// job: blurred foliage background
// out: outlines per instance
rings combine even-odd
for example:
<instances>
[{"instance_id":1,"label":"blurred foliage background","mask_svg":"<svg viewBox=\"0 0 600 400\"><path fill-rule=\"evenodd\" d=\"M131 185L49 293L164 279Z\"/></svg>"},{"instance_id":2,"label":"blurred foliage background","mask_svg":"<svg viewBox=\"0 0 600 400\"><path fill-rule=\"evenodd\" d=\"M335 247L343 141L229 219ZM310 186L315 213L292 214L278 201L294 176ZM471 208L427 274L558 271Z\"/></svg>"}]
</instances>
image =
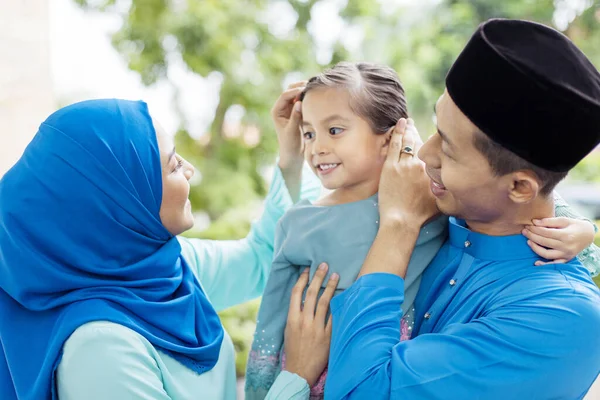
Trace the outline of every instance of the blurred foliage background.
<instances>
[{"instance_id":1,"label":"blurred foliage background","mask_svg":"<svg viewBox=\"0 0 600 400\"><path fill-rule=\"evenodd\" d=\"M176 137L178 151L194 164L200 173L194 182L191 199L202 223L189 235L214 239L230 239L244 237L267 189L265 179L269 166L273 165L277 149L269 115L270 107L284 86L296 80L306 79L340 60L364 60L384 63L396 69L406 88L410 111L424 137L433 132L432 107L443 90L446 72L479 23L493 17L529 19L555 26L575 41L596 66L600 66L600 6L598 1L576 0L313 0L73 0L84 8L107 13L120 13L123 23L112 39L115 48L147 86L168 79L169 64L175 59L182 61L190 71L203 77L216 77L220 80L219 99L211 125L205 134L193 137L188 134L183 123ZM258 304L256 301L220 313L224 324L232 336L238 351L238 374L243 373ZM600 155L596 151L573 172L571 180L600 182ZM330 19L317 17L323 9L330 10ZM229 117L232 113L238 116L233 123Z\"/></svg>"}]
</instances>

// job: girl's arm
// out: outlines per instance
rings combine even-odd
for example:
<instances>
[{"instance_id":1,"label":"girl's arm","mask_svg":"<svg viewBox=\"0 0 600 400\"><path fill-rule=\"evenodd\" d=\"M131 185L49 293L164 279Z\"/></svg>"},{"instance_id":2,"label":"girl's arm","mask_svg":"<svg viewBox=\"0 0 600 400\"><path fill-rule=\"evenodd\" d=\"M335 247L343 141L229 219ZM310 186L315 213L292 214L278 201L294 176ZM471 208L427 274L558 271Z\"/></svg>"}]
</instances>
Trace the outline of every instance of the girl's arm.
<instances>
[{"instance_id":1,"label":"girl's arm","mask_svg":"<svg viewBox=\"0 0 600 400\"><path fill-rule=\"evenodd\" d=\"M530 239L529 244L537 254L553 262L565 262L577 256L580 261L590 272L595 277L600 270L600 248L593 243L594 237L598 230L594 223L573 210L555 191L554 196L556 217L533 221L534 225L528 227L523 232L526 237Z\"/></svg>"}]
</instances>

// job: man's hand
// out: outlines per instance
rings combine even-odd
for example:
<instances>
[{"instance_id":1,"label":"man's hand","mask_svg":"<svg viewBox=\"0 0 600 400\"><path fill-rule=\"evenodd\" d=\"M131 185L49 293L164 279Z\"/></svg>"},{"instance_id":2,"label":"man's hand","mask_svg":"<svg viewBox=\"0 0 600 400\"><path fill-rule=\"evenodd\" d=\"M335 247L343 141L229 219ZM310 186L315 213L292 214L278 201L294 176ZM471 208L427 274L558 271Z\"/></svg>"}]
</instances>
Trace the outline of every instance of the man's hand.
<instances>
[{"instance_id":1,"label":"man's hand","mask_svg":"<svg viewBox=\"0 0 600 400\"><path fill-rule=\"evenodd\" d=\"M309 279L308 268L303 272L293 289L285 332L285 352L286 362L285 369L304 378L311 387L315 384L326 367L328 362L332 327L331 317L326 321L327 312L339 280L338 274L332 274L320 299L317 301L318 294L327 272L327 264L321 264L314 277L306 293L304 304L302 306L302 295Z\"/></svg>"},{"instance_id":2,"label":"man's hand","mask_svg":"<svg viewBox=\"0 0 600 400\"><path fill-rule=\"evenodd\" d=\"M419 228L426 222L439 213L432 193L430 189L430 182L425 172L425 165L417 156L419 150L423 143L411 119L400 119L393 130L389 145L387 157L382 173L379 188L379 209L382 226L388 224L395 226L407 224ZM408 154L402 150L408 147L412 149L413 154Z\"/></svg>"}]
</instances>

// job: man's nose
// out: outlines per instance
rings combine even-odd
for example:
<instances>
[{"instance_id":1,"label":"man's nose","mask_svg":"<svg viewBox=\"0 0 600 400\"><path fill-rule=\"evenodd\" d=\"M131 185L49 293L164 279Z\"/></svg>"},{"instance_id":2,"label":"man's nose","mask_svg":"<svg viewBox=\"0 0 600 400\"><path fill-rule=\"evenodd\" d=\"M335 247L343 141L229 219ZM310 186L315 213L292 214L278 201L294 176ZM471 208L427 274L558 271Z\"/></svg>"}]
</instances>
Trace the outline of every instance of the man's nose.
<instances>
[{"instance_id":1,"label":"man's nose","mask_svg":"<svg viewBox=\"0 0 600 400\"><path fill-rule=\"evenodd\" d=\"M418 153L418 157L426 164L427 168L432 169L440 169L440 158L441 146L435 141L438 141L437 135L432 135L421 147Z\"/></svg>"}]
</instances>

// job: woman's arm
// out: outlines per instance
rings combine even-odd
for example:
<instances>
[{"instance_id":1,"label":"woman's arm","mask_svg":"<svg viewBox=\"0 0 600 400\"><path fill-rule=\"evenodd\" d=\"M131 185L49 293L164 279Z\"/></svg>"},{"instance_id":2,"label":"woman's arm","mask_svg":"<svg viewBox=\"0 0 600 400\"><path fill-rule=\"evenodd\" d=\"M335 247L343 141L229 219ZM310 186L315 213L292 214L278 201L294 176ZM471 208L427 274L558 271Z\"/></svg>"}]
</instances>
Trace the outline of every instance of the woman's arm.
<instances>
[{"instance_id":1,"label":"woman's arm","mask_svg":"<svg viewBox=\"0 0 600 400\"><path fill-rule=\"evenodd\" d=\"M293 204L283 179L280 168L276 167L271 187L266 199L263 214L253 225L247 237L241 240L221 241L179 238L182 248L182 254L192 268L215 308L219 310L241 303L261 295L266 283L272 263L275 231L276 224L282 216ZM300 195L302 199L316 199L321 191L321 184L311 171L306 169L302 175L302 182Z\"/></svg>"},{"instance_id":2,"label":"woman's arm","mask_svg":"<svg viewBox=\"0 0 600 400\"><path fill-rule=\"evenodd\" d=\"M298 375L287 371L282 371L278 376L266 396L264 400L309 400L310 390L307 381Z\"/></svg>"},{"instance_id":3,"label":"woman's arm","mask_svg":"<svg viewBox=\"0 0 600 400\"><path fill-rule=\"evenodd\" d=\"M271 110L271 115L277 136L279 148L279 159L278 164L282 171L282 174L291 197L294 203L300 198L301 175L304 159L302 149L302 138L300 126L302 119L301 110L300 95L304 91L307 81L301 81L292 84L280 95Z\"/></svg>"},{"instance_id":4,"label":"woman's arm","mask_svg":"<svg viewBox=\"0 0 600 400\"><path fill-rule=\"evenodd\" d=\"M292 84L278 98L271 111L279 146L279 158L270 190L265 202L264 212L260 219L252 225L251 231L245 239L234 241L212 241L180 238L182 253L192 267L216 309L220 310L259 296L264 289L270 271L273 254L275 227L282 215L299 199L316 199L321 191L320 183L314 174L304 165L300 130L301 112L294 110L294 104L304 89L305 81Z\"/></svg>"}]
</instances>

